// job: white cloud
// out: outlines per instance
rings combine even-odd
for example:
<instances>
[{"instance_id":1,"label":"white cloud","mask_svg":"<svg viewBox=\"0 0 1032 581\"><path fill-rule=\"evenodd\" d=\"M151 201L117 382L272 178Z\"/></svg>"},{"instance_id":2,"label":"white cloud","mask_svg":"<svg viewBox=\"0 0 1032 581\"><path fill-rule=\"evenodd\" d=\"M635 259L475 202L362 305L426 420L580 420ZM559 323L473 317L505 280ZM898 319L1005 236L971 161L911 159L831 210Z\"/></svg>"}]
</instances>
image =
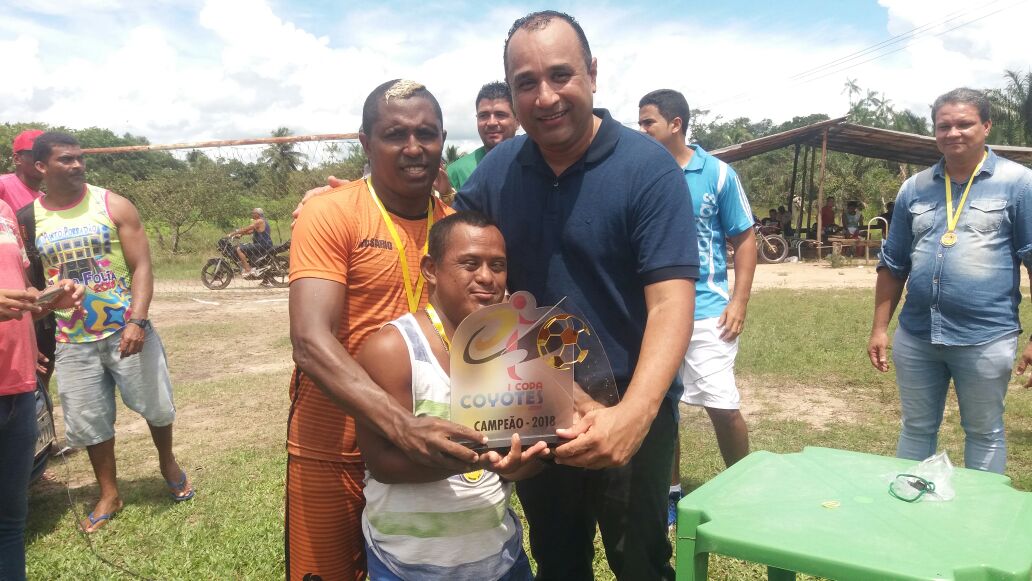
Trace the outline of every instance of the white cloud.
<instances>
[{"instance_id":1,"label":"white cloud","mask_svg":"<svg viewBox=\"0 0 1032 581\"><path fill-rule=\"evenodd\" d=\"M57 10L52 2L35 3L35 13L8 14L0 25L2 54L18 54L18 86L0 84L0 118L13 121L37 120L74 127L99 126L146 136L154 143L260 136L283 124L297 133L351 132L358 128L362 103L370 88L392 77L414 78L426 84L441 102L451 141L469 148L477 144L472 101L481 84L503 77L501 54L506 31L524 9L506 6L459 15L436 9L412 18L386 3L349 11L340 24L311 32L293 21L288 9L267 0L197 0L132 3L116 0L90 0L95 8L80 19L38 17ZM688 16L657 25L644 8L608 6L605 10L586 2L566 8L581 19L600 65L596 104L608 108L622 121L636 121L638 97L652 89L666 87L684 91L692 107L707 107L723 117L770 118L778 122L809 113L844 114L848 104L841 88L847 77L890 98L895 105L924 113L936 95L957 85L1000 86L1004 68L1027 69L1030 56L1022 24L1032 21L1032 3L995 0L934 33L1000 9L1004 11L939 36L925 35L894 54L805 83L789 81L791 76L865 48L874 39L886 38L976 6L954 0L878 0L886 15L887 29L862 36L855 30L834 28L818 19L795 30L770 30L761 21L703 22Z\"/></svg>"},{"instance_id":2,"label":"white cloud","mask_svg":"<svg viewBox=\"0 0 1032 581\"><path fill-rule=\"evenodd\" d=\"M907 87L895 100L927 116L930 103L940 94L959 86L978 88L1000 86L1005 69L1029 70L1032 54L1028 40L1028 23L1032 21L1032 4L1010 0L997 0L980 5L954 0L944 0L915 2L904 0L879 0L879 4L888 9L890 34L903 34L932 20L939 21L950 15L960 13L956 20L936 28L928 35L913 42L902 54L897 66L881 68L876 72L885 81L883 90L893 97L893 87Z\"/></svg>"}]
</instances>

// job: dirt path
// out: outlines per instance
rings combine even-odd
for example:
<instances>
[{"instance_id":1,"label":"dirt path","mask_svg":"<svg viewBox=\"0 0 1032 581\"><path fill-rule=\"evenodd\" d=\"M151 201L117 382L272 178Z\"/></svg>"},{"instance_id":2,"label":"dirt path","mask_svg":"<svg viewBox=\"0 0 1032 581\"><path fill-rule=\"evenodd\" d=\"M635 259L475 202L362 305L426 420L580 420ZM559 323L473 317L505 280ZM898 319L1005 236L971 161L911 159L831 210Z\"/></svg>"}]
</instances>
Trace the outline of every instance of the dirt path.
<instances>
[{"instance_id":1,"label":"dirt path","mask_svg":"<svg viewBox=\"0 0 1032 581\"><path fill-rule=\"evenodd\" d=\"M800 263L758 264L752 288L758 290L775 288L796 289L827 289L831 288L854 289L873 289L877 275L874 260L867 266L860 264L833 268L825 262L819 263ZM733 281L733 270L729 270L729 275Z\"/></svg>"}]
</instances>

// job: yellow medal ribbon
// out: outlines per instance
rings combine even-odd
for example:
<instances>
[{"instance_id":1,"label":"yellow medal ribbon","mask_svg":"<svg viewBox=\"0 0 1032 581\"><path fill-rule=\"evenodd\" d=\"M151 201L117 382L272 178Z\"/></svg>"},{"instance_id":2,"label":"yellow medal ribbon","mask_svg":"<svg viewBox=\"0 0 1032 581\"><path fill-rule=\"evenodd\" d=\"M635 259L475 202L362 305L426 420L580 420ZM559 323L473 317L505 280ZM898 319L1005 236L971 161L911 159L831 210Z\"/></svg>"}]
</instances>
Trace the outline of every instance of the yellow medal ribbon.
<instances>
[{"instance_id":1,"label":"yellow medal ribbon","mask_svg":"<svg viewBox=\"0 0 1032 581\"><path fill-rule=\"evenodd\" d=\"M418 274L417 281L414 286L409 275L409 270L404 246L389 214L374 190L371 178L367 178L366 183L371 196L381 215L391 236L394 245L398 250L400 266L402 270L404 285L410 313L416 313L424 284L424 279L421 273ZM433 198L431 197L428 203L427 218L427 235L423 247L423 256L427 253L429 237L429 232L433 225Z\"/></svg>"},{"instance_id":2,"label":"yellow medal ribbon","mask_svg":"<svg viewBox=\"0 0 1032 581\"><path fill-rule=\"evenodd\" d=\"M433 305L428 303L424 309L433 327L442 341L445 347L445 350L450 352L450 341L446 333L442 322Z\"/></svg>"},{"instance_id":3,"label":"yellow medal ribbon","mask_svg":"<svg viewBox=\"0 0 1032 581\"><path fill-rule=\"evenodd\" d=\"M944 167L945 175L947 226L947 230L940 239L941 244L945 246L953 246L957 241L957 236L955 230L957 226L972 184L974 179L981 169L987 157L987 152L985 152L982 159L973 171L968 181L955 212L953 207L951 181L948 171Z\"/></svg>"}]
</instances>

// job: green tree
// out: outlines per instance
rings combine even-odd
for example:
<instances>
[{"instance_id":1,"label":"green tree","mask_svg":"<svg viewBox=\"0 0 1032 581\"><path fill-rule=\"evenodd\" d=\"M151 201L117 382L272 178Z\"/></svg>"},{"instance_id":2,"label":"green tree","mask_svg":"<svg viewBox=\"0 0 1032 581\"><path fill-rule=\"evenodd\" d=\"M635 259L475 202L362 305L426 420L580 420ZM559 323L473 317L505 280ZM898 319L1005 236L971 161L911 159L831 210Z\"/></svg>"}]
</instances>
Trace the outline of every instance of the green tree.
<instances>
[{"instance_id":1,"label":"green tree","mask_svg":"<svg viewBox=\"0 0 1032 581\"><path fill-rule=\"evenodd\" d=\"M856 101L854 97L861 94L861 89L856 79L849 79L848 76L846 81L844 84L843 93L848 93L848 97L849 109L852 109Z\"/></svg>"},{"instance_id":2,"label":"green tree","mask_svg":"<svg viewBox=\"0 0 1032 581\"><path fill-rule=\"evenodd\" d=\"M368 160L364 150L359 143L352 143L348 145L346 155L342 161L336 163L324 165L321 169L323 174L328 175L333 175L341 179L354 180L362 177Z\"/></svg>"},{"instance_id":3,"label":"green tree","mask_svg":"<svg viewBox=\"0 0 1032 581\"><path fill-rule=\"evenodd\" d=\"M15 137L23 131L33 129L38 129L46 131L51 128L46 124L42 123L29 122L31 123L3 123L0 127L0 174L6 174L14 171L14 167L12 157L12 143Z\"/></svg>"},{"instance_id":4,"label":"green tree","mask_svg":"<svg viewBox=\"0 0 1032 581\"><path fill-rule=\"evenodd\" d=\"M167 169L175 170L185 167L185 163L166 151L148 151L144 152L105 154L91 154L86 161L87 178L90 182L113 189L113 185L129 180L145 180L157 173ZM107 129L94 127L84 129L67 131L78 139L84 149L97 148L107 148L150 144L147 138L126 133L120 136Z\"/></svg>"},{"instance_id":5,"label":"green tree","mask_svg":"<svg viewBox=\"0 0 1032 581\"><path fill-rule=\"evenodd\" d=\"M228 176L236 185L238 189L249 191L254 190L258 185L262 176L262 168L258 164L252 163L245 163L237 159L232 159L220 158L216 161L226 170Z\"/></svg>"},{"instance_id":6,"label":"green tree","mask_svg":"<svg viewBox=\"0 0 1032 581\"><path fill-rule=\"evenodd\" d=\"M262 152L259 161L266 169L274 187L270 193L275 197L285 195L287 188L288 176L292 173L299 171L303 166L306 160L306 156L295 149L295 143L289 142L269 144ZM285 127L279 127L271 133L272 137L287 137L291 135L289 128Z\"/></svg>"},{"instance_id":7,"label":"green tree","mask_svg":"<svg viewBox=\"0 0 1032 581\"><path fill-rule=\"evenodd\" d=\"M155 233L159 246L171 255L179 254L184 236L202 223L225 223L244 213L239 200L239 192L234 190L233 184L225 168L213 163L204 163L177 169L165 169L143 180L125 184L125 192L138 207L145 224Z\"/></svg>"},{"instance_id":8,"label":"green tree","mask_svg":"<svg viewBox=\"0 0 1032 581\"><path fill-rule=\"evenodd\" d=\"M989 138L991 143L1022 146L1032 144L1032 131L1029 127L1028 111L1026 109L1026 104L1032 94L1032 70L1022 73L1012 70L1005 70L1003 77L1006 81L1005 87L987 89L985 92L990 101L992 112L993 128Z\"/></svg>"},{"instance_id":9,"label":"green tree","mask_svg":"<svg viewBox=\"0 0 1032 581\"><path fill-rule=\"evenodd\" d=\"M449 164L455 161L461 157L461 154L458 149L457 145L448 145L445 149L443 159L446 164Z\"/></svg>"},{"instance_id":10,"label":"green tree","mask_svg":"<svg viewBox=\"0 0 1032 581\"><path fill-rule=\"evenodd\" d=\"M910 133L921 135L929 135L930 133L928 122L925 118L914 113L908 109L900 112L896 112L892 120L891 128L895 130Z\"/></svg>"},{"instance_id":11,"label":"green tree","mask_svg":"<svg viewBox=\"0 0 1032 581\"><path fill-rule=\"evenodd\" d=\"M1026 97L1023 109L1026 132L1032 137L1032 91L1029 91L1029 93Z\"/></svg>"},{"instance_id":12,"label":"green tree","mask_svg":"<svg viewBox=\"0 0 1032 581\"><path fill-rule=\"evenodd\" d=\"M773 127L772 121L765 119L754 123L748 118L742 117L727 121L722 121L722 117L718 115L709 120L710 110L691 110L689 124L692 141L700 145L707 150L716 149L758 138L770 133Z\"/></svg>"}]
</instances>

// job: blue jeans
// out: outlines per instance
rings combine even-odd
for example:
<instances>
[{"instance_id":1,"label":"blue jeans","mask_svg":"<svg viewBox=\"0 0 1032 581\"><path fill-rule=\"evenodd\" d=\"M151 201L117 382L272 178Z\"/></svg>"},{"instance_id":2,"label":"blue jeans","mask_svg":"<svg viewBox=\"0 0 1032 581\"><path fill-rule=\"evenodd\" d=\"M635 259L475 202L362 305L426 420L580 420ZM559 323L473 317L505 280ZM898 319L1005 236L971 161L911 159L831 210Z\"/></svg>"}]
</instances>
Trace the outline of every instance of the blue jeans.
<instances>
[{"instance_id":1,"label":"blue jeans","mask_svg":"<svg viewBox=\"0 0 1032 581\"><path fill-rule=\"evenodd\" d=\"M1003 473L1006 465L1006 446L1003 417L1005 397L1013 366L1017 341L1016 334L1010 334L982 345L970 346L940 346L917 338L898 328L893 343L893 361L895 365L902 409L902 428L897 447L897 457L922 461L936 452L938 431L942 421L949 382L953 378L959 406L961 424L966 434L964 461L967 468Z\"/></svg>"},{"instance_id":2,"label":"blue jeans","mask_svg":"<svg viewBox=\"0 0 1032 581\"><path fill-rule=\"evenodd\" d=\"M24 394L0 396L0 581L23 581L25 577L25 554L24 533L28 508L27 497L37 435L34 392Z\"/></svg>"},{"instance_id":3,"label":"blue jeans","mask_svg":"<svg viewBox=\"0 0 1032 581\"><path fill-rule=\"evenodd\" d=\"M367 546L366 551L367 556L368 578L371 581L406 581L396 575L378 558L373 550ZM508 572L497 581L531 581L533 577L529 561L525 552L521 550L518 558Z\"/></svg>"}]
</instances>

